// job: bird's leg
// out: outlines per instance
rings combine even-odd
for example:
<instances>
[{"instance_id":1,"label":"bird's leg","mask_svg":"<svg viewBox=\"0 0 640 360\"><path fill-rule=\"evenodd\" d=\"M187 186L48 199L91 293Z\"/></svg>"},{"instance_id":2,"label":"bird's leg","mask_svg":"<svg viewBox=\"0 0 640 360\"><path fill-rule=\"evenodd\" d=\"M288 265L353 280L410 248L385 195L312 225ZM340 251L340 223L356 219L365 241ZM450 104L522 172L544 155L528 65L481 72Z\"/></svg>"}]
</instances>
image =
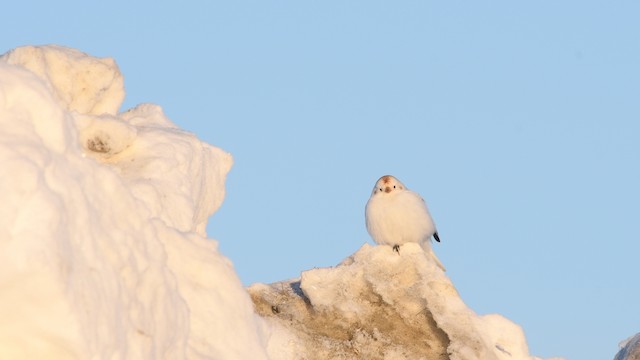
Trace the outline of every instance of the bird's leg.
<instances>
[{"instance_id":1,"label":"bird's leg","mask_svg":"<svg viewBox=\"0 0 640 360\"><path fill-rule=\"evenodd\" d=\"M399 250L400 246L396 244L396 245L393 246L393 251L397 252L399 256Z\"/></svg>"}]
</instances>

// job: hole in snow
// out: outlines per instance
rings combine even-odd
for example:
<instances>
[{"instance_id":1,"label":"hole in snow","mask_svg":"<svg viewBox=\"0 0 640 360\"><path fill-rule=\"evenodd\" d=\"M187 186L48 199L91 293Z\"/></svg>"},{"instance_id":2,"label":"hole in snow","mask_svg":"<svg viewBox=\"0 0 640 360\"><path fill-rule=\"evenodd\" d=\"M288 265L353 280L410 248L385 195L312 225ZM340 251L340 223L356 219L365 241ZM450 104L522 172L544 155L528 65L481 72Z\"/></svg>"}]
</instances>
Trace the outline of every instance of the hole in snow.
<instances>
[{"instance_id":1,"label":"hole in snow","mask_svg":"<svg viewBox=\"0 0 640 360\"><path fill-rule=\"evenodd\" d=\"M108 141L98 136L93 137L87 140L87 148L92 151L100 153L107 153L112 150L108 142Z\"/></svg>"}]
</instances>

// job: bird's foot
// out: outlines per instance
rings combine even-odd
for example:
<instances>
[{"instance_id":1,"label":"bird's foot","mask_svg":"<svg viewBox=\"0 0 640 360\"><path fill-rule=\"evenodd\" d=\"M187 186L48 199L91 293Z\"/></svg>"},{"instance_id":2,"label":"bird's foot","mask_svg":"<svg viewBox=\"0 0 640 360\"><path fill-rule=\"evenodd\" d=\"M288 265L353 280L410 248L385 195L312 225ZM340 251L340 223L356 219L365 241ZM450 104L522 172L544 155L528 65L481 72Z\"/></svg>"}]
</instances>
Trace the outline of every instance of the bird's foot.
<instances>
[{"instance_id":1,"label":"bird's foot","mask_svg":"<svg viewBox=\"0 0 640 360\"><path fill-rule=\"evenodd\" d=\"M400 246L396 244L396 245L393 246L393 251L397 252L399 256L399 250Z\"/></svg>"}]
</instances>

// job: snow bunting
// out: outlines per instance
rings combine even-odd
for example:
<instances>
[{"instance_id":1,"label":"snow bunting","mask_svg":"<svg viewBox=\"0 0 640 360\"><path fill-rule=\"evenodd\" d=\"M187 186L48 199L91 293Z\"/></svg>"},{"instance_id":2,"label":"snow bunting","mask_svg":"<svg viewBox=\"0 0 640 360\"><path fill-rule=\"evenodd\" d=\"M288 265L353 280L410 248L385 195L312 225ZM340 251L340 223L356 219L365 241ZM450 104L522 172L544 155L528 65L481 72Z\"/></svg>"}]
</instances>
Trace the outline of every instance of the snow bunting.
<instances>
[{"instance_id":1,"label":"snow bunting","mask_svg":"<svg viewBox=\"0 0 640 360\"><path fill-rule=\"evenodd\" d=\"M444 268L431 249L431 237L440 242L439 235L425 202L420 195L406 188L399 180L392 176L386 174L377 181L365 208L366 226L369 233L376 243L394 246L393 250L399 252L400 245L410 242L419 243L426 252L432 254L438 265L444 270Z\"/></svg>"}]
</instances>

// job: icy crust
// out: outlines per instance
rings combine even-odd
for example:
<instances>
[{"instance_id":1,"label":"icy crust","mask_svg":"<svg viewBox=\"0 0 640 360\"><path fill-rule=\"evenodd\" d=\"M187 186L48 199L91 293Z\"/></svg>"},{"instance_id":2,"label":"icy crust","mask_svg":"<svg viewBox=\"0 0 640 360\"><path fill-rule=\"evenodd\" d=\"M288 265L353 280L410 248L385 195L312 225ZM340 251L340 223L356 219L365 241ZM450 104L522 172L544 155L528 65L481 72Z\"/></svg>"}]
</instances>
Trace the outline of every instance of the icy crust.
<instances>
[{"instance_id":1,"label":"icy crust","mask_svg":"<svg viewBox=\"0 0 640 360\"><path fill-rule=\"evenodd\" d=\"M625 340L620 343L620 348L619 352L615 356L614 360L640 360L640 333L639 333Z\"/></svg>"},{"instance_id":2,"label":"icy crust","mask_svg":"<svg viewBox=\"0 0 640 360\"><path fill-rule=\"evenodd\" d=\"M25 46L10 51L3 55L0 60L9 64L17 65L29 70L45 81L46 85L58 101L68 110L85 114L107 114L116 115L124 98L124 80L113 59L109 58L95 58L77 50L58 46L52 45L48 46Z\"/></svg>"},{"instance_id":3,"label":"icy crust","mask_svg":"<svg viewBox=\"0 0 640 360\"><path fill-rule=\"evenodd\" d=\"M122 77L111 59L98 59L71 49L47 46L19 48L0 58L0 190L3 199L0 212L0 358L91 359L152 359L266 359L262 320L254 314L252 303L229 261L217 251L217 243L204 237L205 218L218 208L224 196L224 181L233 161L230 155L175 127L156 105L143 105L124 113L116 113L124 96Z\"/></svg>"},{"instance_id":4,"label":"icy crust","mask_svg":"<svg viewBox=\"0 0 640 360\"><path fill-rule=\"evenodd\" d=\"M418 244L409 243L402 246L398 256L390 247L364 245L354 254L335 267L314 269L303 272L301 278L269 285L257 284L250 286L249 291L258 312L273 324L290 327L296 335L299 343L293 342L291 346L297 353L279 357L283 359L417 359L488 360L539 359L530 355L522 329L501 315L479 316L465 305L450 280Z\"/></svg>"}]
</instances>

